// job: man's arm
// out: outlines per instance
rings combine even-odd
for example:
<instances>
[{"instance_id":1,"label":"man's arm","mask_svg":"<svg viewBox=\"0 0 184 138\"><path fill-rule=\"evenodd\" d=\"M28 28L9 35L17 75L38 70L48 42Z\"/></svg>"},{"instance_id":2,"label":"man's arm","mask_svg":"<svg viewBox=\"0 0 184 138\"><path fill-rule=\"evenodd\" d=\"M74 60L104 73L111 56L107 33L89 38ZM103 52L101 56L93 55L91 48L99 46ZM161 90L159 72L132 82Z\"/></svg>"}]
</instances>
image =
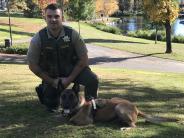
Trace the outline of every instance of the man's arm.
<instances>
[{"instance_id":1,"label":"man's arm","mask_svg":"<svg viewBox=\"0 0 184 138\"><path fill-rule=\"evenodd\" d=\"M29 65L29 69L37 76L47 83L51 85L56 88L58 83L57 80L50 77L45 73L44 73L38 65L33 63L28 63Z\"/></svg>"},{"instance_id":2,"label":"man's arm","mask_svg":"<svg viewBox=\"0 0 184 138\"><path fill-rule=\"evenodd\" d=\"M70 85L70 84L85 67L88 66L88 57L87 53L85 53L79 57L79 61L78 62L69 76L65 78L60 78L62 79L62 83L65 88L69 85Z\"/></svg>"},{"instance_id":3,"label":"man's arm","mask_svg":"<svg viewBox=\"0 0 184 138\"><path fill-rule=\"evenodd\" d=\"M45 73L43 72L38 63L39 63L40 54L41 50L41 46L39 34L38 32L32 39L30 43L30 44L27 55L28 64L29 68L33 73L44 81L53 86L53 87L57 87L57 80L50 77Z\"/></svg>"},{"instance_id":4,"label":"man's arm","mask_svg":"<svg viewBox=\"0 0 184 138\"><path fill-rule=\"evenodd\" d=\"M75 79L83 69L87 66L88 66L88 60L87 49L84 41L78 33L77 31L73 30L72 35L72 44L75 48L77 55L79 59L78 63L75 66L73 70L69 76L65 78L61 78L62 80L63 86L66 88L71 82L75 80Z\"/></svg>"},{"instance_id":5,"label":"man's arm","mask_svg":"<svg viewBox=\"0 0 184 138\"><path fill-rule=\"evenodd\" d=\"M65 78L60 78L62 79L62 83L65 88L69 85L86 66L88 66L88 57L87 53L83 53L85 54L81 55L81 57L79 57L79 61L78 62L74 68L72 72L69 76ZM54 79L50 77L43 71L41 69L37 64L28 62L29 68L33 73L47 83L51 85L56 88L57 88L59 79Z\"/></svg>"}]
</instances>

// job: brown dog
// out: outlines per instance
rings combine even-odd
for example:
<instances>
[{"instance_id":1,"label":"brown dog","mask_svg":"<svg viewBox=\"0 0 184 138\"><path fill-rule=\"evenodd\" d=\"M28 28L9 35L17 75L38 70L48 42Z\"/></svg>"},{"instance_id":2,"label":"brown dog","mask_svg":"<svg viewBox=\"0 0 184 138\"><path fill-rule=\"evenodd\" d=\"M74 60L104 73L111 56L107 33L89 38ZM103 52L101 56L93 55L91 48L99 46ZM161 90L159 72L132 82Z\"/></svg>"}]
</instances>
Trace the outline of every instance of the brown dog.
<instances>
[{"instance_id":1,"label":"brown dog","mask_svg":"<svg viewBox=\"0 0 184 138\"><path fill-rule=\"evenodd\" d=\"M85 125L93 123L95 121L108 121L119 118L118 119L123 123L121 124L126 124L130 127L132 128L136 127L137 117L140 116L146 119L147 122L156 123L169 122L178 121L175 119L165 118L159 117L155 117L148 115L145 114L139 110L138 109L134 104L127 100L120 98L115 97L111 99L96 99L94 100L96 104L97 105L94 105L92 101L86 102L84 97L80 97L79 99L78 94L79 90L77 87L77 89L73 87L72 89L67 89L62 92L61 98L62 106L64 110L64 113L69 114L71 115L70 122L71 122L77 125ZM97 108L98 109L94 109L94 106L96 106Z\"/></svg>"}]
</instances>

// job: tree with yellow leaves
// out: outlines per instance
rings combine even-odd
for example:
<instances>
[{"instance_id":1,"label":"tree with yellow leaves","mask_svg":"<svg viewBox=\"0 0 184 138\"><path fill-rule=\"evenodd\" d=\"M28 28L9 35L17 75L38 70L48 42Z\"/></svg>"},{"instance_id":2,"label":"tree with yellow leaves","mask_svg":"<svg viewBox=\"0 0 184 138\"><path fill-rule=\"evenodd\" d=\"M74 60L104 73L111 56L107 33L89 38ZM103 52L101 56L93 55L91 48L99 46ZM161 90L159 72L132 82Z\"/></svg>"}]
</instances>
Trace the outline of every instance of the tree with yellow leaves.
<instances>
[{"instance_id":1,"label":"tree with yellow leaves","mask_svg":"<svg viewBox=\"0 0 184 138\"><path fill-rule=\"evenodd\" d=\"M119 8L118 3L118 1L116 0L96 0L96 4L95 2L96 8L96 13L99 14L104 14L105 16L109 16L116 12Z\"/></svg>"},{"instance_id":2,"label":"tree with yellow leaves","mask_svg":"<svg viewBox=\"0 0 184 138\"><path fill-rule=\"evenodd\" d=\"M52 3L56 3L58 1L56 0L37 0L38 2L39 7L43 10L48 4Z\"/></svg>"},{"instance_id":3,"label":"tree with yellow leaves","mask_svg":"<svg viewBox=\"0 0 184 138\"><path fill-rule=\"evenodd\" d=\"M166 33L166 53L172 53L171 38L171 25L173 22L178 16L178 12L179 8L178 7L178 2L177 4L176 0L143 0L143 3L145 11L147 15L151 21L157 23L161 23L165 25Z\"/></svg>"}]
</instances>

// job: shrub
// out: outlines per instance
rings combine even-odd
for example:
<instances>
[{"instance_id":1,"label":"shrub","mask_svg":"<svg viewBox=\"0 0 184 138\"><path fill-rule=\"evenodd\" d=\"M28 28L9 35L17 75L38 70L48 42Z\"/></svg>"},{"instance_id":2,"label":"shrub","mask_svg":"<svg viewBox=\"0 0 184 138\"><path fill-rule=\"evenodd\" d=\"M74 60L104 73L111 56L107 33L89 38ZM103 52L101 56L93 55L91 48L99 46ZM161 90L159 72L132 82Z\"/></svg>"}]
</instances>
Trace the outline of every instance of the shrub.
<instances>
[{"instance_id":1,"label":"shrub","mask_svg":"<svg viewBox=\"0 0 184 138\"><path fill-rule=\"evenodd\" d=\"M122 33L121 29L117 28L118 27L114 27L108 26L102 23L90 23L91 26L95 27L95 28L105 32L107 32L115 34L122 34Z\"/></svg>"},{"instance_id":2,"label":"shrub","mask_svg":"<svg viewBox=\"0 0 184 138\"><path fill-rule=\"evenodd\" d=\"M137 35L135 31L128 31L126 34L129 36L133 37L137 37Z\"/></svg>"},{"instance_id":3,"label":"shrub","mask_svg":"<svg viewBox=\"0 0 184 138\"><path fill-rule=\"evenodd\" d=\"M0 52L2 53L13 54L18 54L23 55L27 54L28 48L27 49L28 43L23 43L21 44L17 44L10 47L5 47L1 46L0 48Z\"/></svg>"},{"instance_id":4,"label":"shrub","mask_svg":"<svg viewBox=\"0 0 184 138\"><path fill-rule=\"evenodd\" d=\"M137 30L139 31L135 31L133 32L131 31L126 34L129 36L134 37L147 39L151 40L155 40L155 36L156 34L155 30ZM160 41L165 41L166 40L165 31L159 31L157 35L157 40Z\"/></svg>"},{"instance_id":5,"label":"shrub","mask_svg":"<svg viewBox=\"0 0 184 138\"><path fill-rule=\"evenodd\" d=\"M164 37L161 33L157 33L157 39L158 41L162 41L164 38ZM155 40L156 34L156 32L153 32L150 37L151 37L151 40Z\"/></svg>"},{"instance_id":6,"label":"shrub","mask_svg":"<svg viewBox=\"0 0 184 138\"><path fill-rule=\"evenodd\" d=\"M151 34L150 31L142 30L138 30L137 32L136 30L136 35L139 39L140 38L150 39L151 37L150 38Z\"/></svg>"},{"instance_id":7,"label":"shrub","mask_svg":"<svg viewBox=\"0 0 184 138\"><path fill-rule=\"evenodd\" d=\"M0 48L0 52L10 54L16 54L25 55L26 54L28 49L27 48L13 47L8 47L4 48Z\"/></svg>"},{"instance_id":8,"label":"shrub","mask_svg":"<svg viewBox=\"0 0 184 138\"><path fill-rule=\"evenodd\" d=\"M174 36L172 39L173 42L180 43L184 43L184 36L179 36L181 35L177 36Z\"/></svg>"}]
</instances>

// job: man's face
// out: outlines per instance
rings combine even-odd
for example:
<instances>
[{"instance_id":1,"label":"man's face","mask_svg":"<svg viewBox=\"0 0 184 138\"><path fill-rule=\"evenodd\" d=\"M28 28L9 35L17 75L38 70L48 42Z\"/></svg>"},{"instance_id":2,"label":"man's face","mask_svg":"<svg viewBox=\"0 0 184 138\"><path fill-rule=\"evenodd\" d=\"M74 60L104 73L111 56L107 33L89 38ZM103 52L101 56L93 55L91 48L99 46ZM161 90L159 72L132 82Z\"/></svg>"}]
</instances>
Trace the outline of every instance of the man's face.
<instances>
[{"instance_id":1,"label":"man's face","mask_svg":"<svg viewBox=\"0 0 184 138\"><path fill-rule=\"evenodd\" d=\"M60 29L60 28L62 24L62 19L61 10L59 9L54 10L48 9L47 9L45 13L45 18L47 25L49 29L54 30Z\"/></svg>"}]
</instances>

